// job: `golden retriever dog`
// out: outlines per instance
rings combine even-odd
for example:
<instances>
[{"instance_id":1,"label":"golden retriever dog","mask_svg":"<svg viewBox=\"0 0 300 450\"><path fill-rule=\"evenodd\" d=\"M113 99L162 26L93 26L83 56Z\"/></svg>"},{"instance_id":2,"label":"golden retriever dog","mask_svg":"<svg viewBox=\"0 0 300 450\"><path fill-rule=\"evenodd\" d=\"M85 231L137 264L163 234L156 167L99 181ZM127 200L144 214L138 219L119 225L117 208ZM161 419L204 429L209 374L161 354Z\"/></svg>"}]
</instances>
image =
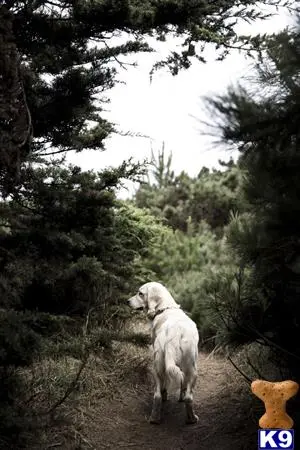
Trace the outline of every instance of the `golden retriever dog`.
<instances>
[{"instance_id":1,"label":"golden retriever dog","mask_svg":"<svg viewBox=\"0 0 300 450\"><path fill-rule=\"evenodd\" d=\"M198 346L199 338L198 331L195 323L185 314L166 288L162 284L155 282L148 282L139 288L138 293L127 301L129 306L134 309L144 309L152 323L152 336L155 388L150 423L157 424L161 422L161 411L162 401L166 400L169 387L172 385L180 387L180 396L179 401L185 402L186 416L186 423L192 424L198 422L198 417L195 415L193 407L193 389L196 383L197 373Z\"/></svg>"}]
</instances>

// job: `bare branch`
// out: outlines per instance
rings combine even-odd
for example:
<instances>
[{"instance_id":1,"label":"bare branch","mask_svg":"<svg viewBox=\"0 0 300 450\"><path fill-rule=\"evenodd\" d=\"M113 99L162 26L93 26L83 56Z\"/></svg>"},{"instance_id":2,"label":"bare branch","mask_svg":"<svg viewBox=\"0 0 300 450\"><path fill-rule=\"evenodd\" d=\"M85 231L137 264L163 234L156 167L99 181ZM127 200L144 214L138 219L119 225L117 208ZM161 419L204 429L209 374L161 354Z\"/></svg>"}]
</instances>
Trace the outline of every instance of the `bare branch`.
<instances>
[{"instance_id":1,"label":"bare branch","mask_svg":"<svg viewBox=\"0 0 300 450\"><path fill-rule=\"evenodd\" d=\"M252 382L252 380L239 369L229 356L227 357L230 362L233 366L243 377L244 378L248 381L247 382L251 384Z\"/></svg>"}]
</instances>

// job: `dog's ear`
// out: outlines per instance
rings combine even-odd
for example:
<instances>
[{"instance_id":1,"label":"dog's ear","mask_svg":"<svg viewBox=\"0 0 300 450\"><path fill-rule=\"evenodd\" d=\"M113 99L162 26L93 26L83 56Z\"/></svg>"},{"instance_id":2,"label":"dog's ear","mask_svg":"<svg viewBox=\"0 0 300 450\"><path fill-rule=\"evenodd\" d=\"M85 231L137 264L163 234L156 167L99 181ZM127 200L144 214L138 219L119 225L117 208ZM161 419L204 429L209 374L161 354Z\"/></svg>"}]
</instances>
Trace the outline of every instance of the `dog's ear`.
<instances>
[{"instance_id":1,"label":"dog's ear","mask_svg":"<svg viewBox=\"0 0 300 450\"><path fill-rule=\"evenodd\" d=\"M160 298L158 290L155 286L148 286L147 293L147 313L149 317L154 316L156 312L160 302Z\"/></svg>"}]
</instances>

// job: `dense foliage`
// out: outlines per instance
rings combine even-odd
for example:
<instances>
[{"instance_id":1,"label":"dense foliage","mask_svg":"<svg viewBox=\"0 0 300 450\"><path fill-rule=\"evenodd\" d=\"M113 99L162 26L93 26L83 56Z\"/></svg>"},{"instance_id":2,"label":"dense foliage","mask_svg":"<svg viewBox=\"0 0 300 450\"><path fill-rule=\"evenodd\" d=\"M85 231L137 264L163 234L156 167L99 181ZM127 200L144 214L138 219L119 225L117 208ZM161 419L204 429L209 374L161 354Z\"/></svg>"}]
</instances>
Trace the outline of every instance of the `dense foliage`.
<instances>
[{"instance_id":1,"label":"dense foliage","mask_svg":"<svg viewBox=\"0 0 300 450\"><path fill-rule=\"evenodd\" d=\"M252 341L256 339L269 346L279 355L280 364L287 363L294 377L298 375L300 351L299 342L299 322L300 318L299 299L300 286L299 269L299 194L300 190L299 177L299 115L300 87L299 83L300 57L299 20L291 33L284 32L266 39L266 48L256 66L257 78L252 86L229 91L227 95L209 101L215 113L219 114L223 139L228 143L237 145L241 153L240 163L247 175L243 184L244 195L250 207L248 213L234 218L229 228L228 237L231 245L236 251L242 266L250 269L249 279L244 280L245 292L240 297L232 330L240 326L244 337ZM250 320L240 320L246 317L249 310L253 310ZM254 95L253 90L259 86L259 94Z\"/></svg>"},{"instance_id":2,"label":"dense foliage","mask_svg":"<svg viewBox=\"0 0 300 450\"><path fill-rule=\"evenodd\" d=\"M2 228L0 238L2 255L1 260L1 302L3 306L21 309L32 309L47 312L69 314L85 314L93 307L104 308L108 300L116 304L136 282L137 272L136 257L146 252L156 231L155 221L116 200L114 189L120 177L127 177L136 169L123 166L114 171L104 171L98 174L91 172L81 172L78 167L60 168L52 164L44 168L24 171L22 182L24 189L12 195L10 200L1 203Z\"/></svg>"},{"instance_id":3,"label":"dense foliage","mask_svg":"<svg viewBox=\"0 0 300 450\"><path fill-rule=\"evenodd\" d=\"M216 308L215 293L220 291L223 286L222 280L231 279L234 283L235 275L238 270L238 261L226 242L226 230L234 211L246 211L246 202L242 201L243 197L241 190L244 172L231 160L227 163L220 161L220 169L210 170L204 167L194 179L183 172L179 176L175 176L172 167L172 155L166 156L163 149L153 161L151 172L148 177L140 186L135 194L134 201L139 207L147 208L152 214L160 218L167 226L156 241L148 255L143 259L145 267L151 271L155 277L167 285L185 310L189 312L198 325L203 343L214 347L217 335L223 335L224 327L220 313Z\"/></svg>"},{"instance_id":4,"label":"dense foliage","mask_svg":"<svg viewBox=\"0 0 300 450\"><path fill-rule=\"evenodd\" d=\"M153 161L152 175L145 183L140 186L135 195L136 206L147 208L155 215L163 219L165 223L174 228L186 232L191 228L190 224L196 225L204 220L217 232L222 233L223 227L228 223L230 211L239 209L241 201L239 194L242 177L242 173L231 160L227 163L221 162L224 170L215 170L211 171L204 166L196 177L192 178L183 171L177 177L171 169L172 158L171 154L166 161L164 150L158 154L157 160Z\"/></svg>"}]
</instances>

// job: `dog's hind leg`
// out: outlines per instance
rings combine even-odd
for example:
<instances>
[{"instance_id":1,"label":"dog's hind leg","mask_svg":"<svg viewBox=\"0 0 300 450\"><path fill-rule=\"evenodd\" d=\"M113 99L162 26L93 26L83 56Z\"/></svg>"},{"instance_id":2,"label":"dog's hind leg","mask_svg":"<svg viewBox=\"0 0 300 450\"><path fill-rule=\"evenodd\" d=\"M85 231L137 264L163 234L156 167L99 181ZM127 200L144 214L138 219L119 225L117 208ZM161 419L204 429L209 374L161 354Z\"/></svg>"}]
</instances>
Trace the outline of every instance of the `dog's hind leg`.
<instances>
[{"instance_id":1,"label":"dog's hind leg","mask_svg":"<svg viewBox=\"0 0 300 450\"><path fill-rule=\"evenodd\" d=\"M167 389L164 387L161 389L162 400L163 402L167 401L168 397Z\"/></svg>"},{"instance_id":2,"label":"dog's hind leg","mask_svg":"<svg viewBox=\"0 0 300 450\"><path fill-rule=\"evenodd\" d=\"M155 370L154 375L156 386L153 399L152 410L150 418L150 423L155 424L159 424L161 420L161 416L162 398L162 384L160 378L156 372Z\"/></svg>"},{"instance_id":3,"label":"dog's hind leg","mask_svg":"<svg viewBox=\"0 0 300 450\"><path fill-rule=\"evenodd\" d=\"M196 382L196 371L193 371L187 375L187 384L186 391L184 399L186 412L186 423L188 424L192 424L197 423L198 419L197 415L195 415L193 405L193 389Z\"/></svg>"},{"instance_id":4,"label":"dog's hind leg","mask_svg":"<svg viewBox=\"0 0 300 450\"><path fill-rule=\"evenodd\" d=\"M181 384L179 400L177 401L182 402L183 402L185 398L186 390L187 388L185 380L185 376L184 378L184 380Z\"/></svg>"}]
</instances>

